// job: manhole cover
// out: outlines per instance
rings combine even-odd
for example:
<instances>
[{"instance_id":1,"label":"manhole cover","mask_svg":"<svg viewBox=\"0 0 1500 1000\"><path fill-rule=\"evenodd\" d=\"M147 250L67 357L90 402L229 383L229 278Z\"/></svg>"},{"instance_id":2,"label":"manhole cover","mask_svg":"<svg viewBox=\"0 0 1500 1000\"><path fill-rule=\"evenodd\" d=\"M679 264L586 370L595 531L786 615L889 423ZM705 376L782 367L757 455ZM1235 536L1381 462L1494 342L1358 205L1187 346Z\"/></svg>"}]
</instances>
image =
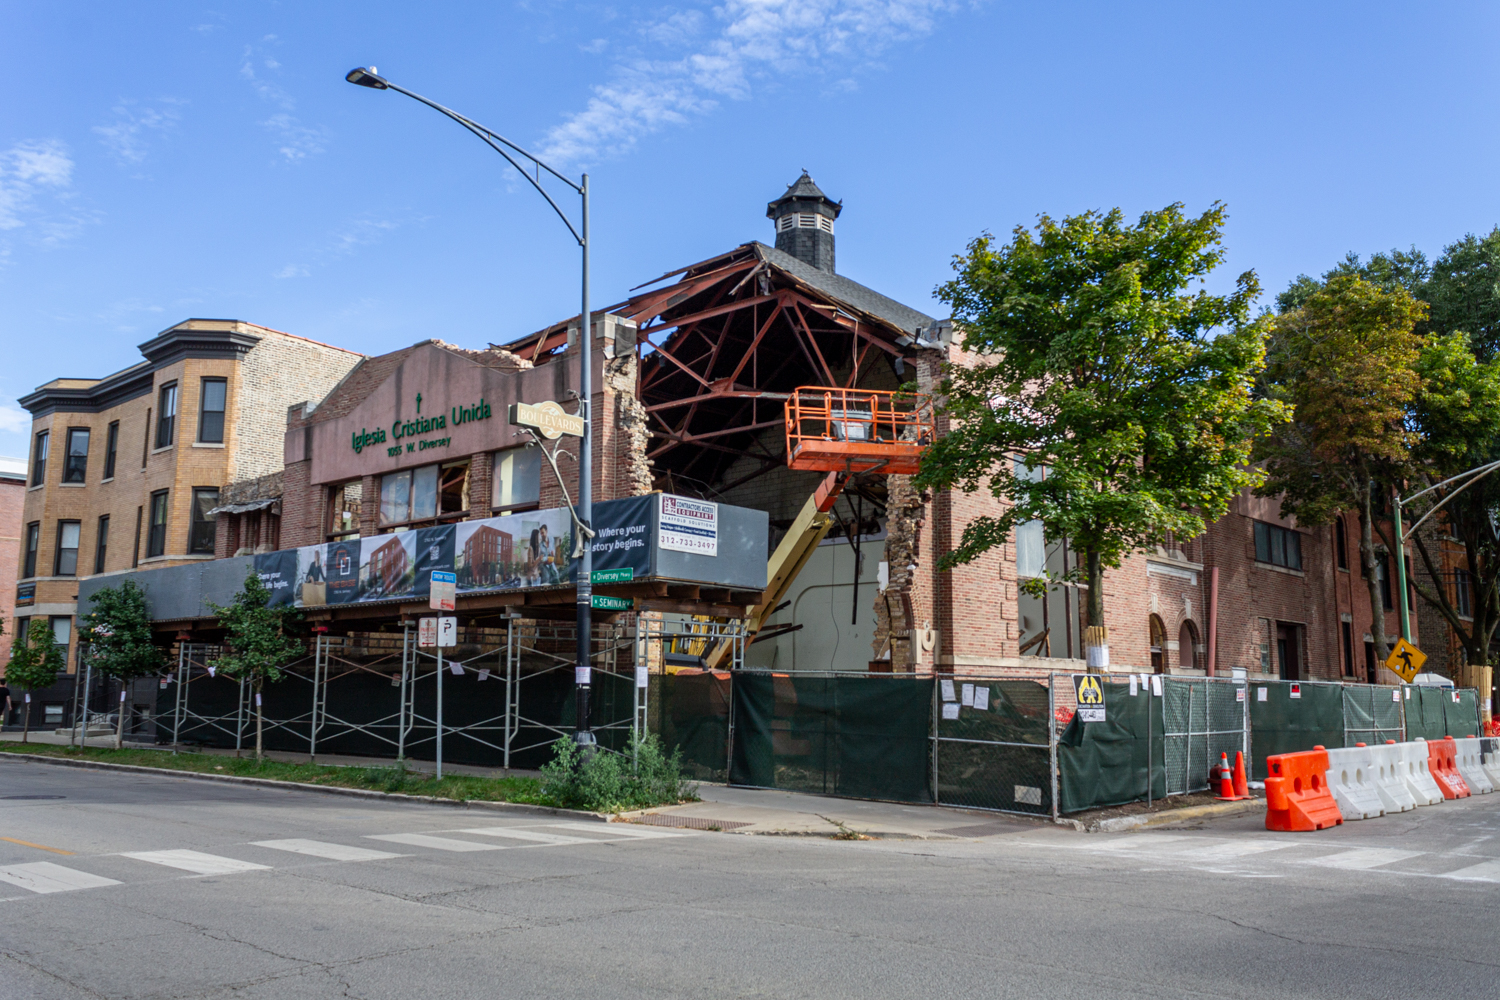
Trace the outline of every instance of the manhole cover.
<instances>
[{"instance_id":1,"label":"manhole cover","mask_svg":"<svg viewBox=\"0 0 1500 1000\"><path fill-rule=\"evenodd\" d=\"M54 800L67 798L66 796L58 795L6 795L0 797L0 799L7 800Z\"/></svg>"},{"instance_id":2,"label":"manhole cover","mask_svg":"<svg viewBox=\"0 0 1500 1000\"><path fill-rule=\"evenodd\" d=\"M753 825L747 822L728 821L709 818L672 815L645 814L634 818L630 822L640 824L701 830L731 830Z\"/></svg>"}]
</instances>

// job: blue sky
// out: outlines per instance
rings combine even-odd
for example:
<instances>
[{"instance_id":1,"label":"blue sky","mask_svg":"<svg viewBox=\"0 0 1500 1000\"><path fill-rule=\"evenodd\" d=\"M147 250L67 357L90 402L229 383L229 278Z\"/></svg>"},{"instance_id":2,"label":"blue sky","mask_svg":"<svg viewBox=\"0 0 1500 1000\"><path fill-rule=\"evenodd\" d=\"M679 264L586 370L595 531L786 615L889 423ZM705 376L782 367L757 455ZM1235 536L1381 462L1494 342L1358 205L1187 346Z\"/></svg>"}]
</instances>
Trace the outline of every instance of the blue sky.
<instances>
[{"instance_id":1,"label":"blue sky","mask_svg":"<svg viewBox=\"0 0 1500 1000\"><path fill-rule=\"evenodd\" d=\"M941 311L930 295L971 237L1051 215L1118 206L1131 215L1179 200L1197 212L1219 198L1230 206L1223 282L1254 268L1270 296L1300 272L1320 273L1344 253L1414 245L1434 254L1453 239L1500 223L1496 99L1499 7L1480 4L1047 4L926 0L728 0L715 4L428 3L1 3L0 13L0 454L25 455L27 421L12 400L54 376L101 376L139 360L136 344L186 316L235 317L374 354L433 336L472 347L521 335L577 311L577 253L550 209L474 137L407 98L348 86L342 74L363 64L593 178L595 303L619 301L631 286L749 239L773 240L763 209L805 167L845 209L838 230L838 270L918 308Z\"/></svg>"}]
</instances>

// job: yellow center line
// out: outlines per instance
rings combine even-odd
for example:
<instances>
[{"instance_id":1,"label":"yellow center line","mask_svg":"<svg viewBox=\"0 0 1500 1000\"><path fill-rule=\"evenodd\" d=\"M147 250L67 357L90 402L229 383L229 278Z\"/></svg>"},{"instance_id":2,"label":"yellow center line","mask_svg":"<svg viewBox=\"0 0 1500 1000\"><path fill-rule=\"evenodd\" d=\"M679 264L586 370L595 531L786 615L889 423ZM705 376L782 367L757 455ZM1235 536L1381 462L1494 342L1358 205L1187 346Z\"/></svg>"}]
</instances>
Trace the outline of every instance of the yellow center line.
<instances>
[{"instance_id":1,"label":"yellow center line","mask_svg":"<svg viewBox=\"0 0 1500 1000\"><path fill-rule=\"evenodd\" d=\"M0 837L0 841L4 841L20 845L43 850L61 855L73 855L75 852L47 846L11 837Z\"/></svg>"}]
</instances>

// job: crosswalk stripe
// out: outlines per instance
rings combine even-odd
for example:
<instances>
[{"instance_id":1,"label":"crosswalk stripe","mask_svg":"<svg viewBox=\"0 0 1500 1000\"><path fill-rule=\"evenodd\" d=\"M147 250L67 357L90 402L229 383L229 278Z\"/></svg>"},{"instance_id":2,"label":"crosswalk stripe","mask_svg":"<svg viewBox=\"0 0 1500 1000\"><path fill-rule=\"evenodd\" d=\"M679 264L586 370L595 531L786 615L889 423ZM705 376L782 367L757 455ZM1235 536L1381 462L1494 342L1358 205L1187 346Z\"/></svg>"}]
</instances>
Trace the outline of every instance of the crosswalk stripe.
<instances>
[{"instance_id":1,"label":"crosswalk stripe","mask_svg":"<svg viewBox=\"0 0 1500 1000\"><path fill-rule=\"evenodd\" d=\"M541 844L558 845L583 844L597 842L590 839L538 832L534 830L509 827L484 827L459 830L455 832L495 837L509 838Z\"/></svg>"},{"instance_id":2,"label":"crosswalk stripe","mask_svg":"<svg viewBox=\"0 0 1500 1000\"><path fill-rule=\"evenodd\" d=\"M1299 845L1285 842L1254 840L1221 842L1211 846L1186 850L1180 856L1185 859L1202 860L1230 860L1280 850Z\"/></svg>"},{"instance_id":3,"label":"crosswalk stripe","mask_svg":"<svg viewBox=\"0 0 1500 1000\"><path fill-rule=\"evenodd\" d=\"M97 876L49 862L36 862L0 868L0 880L40 894L122 884L115 880Z\"/></svg>"},{"instance_id":4,"label":"crosswalk stripe","mask_svg":"<svg viewBox=\"0 0 1500 1000\"><path fill-rule=\"evenodd\" d=\"M1193 840L1189 837L1161 834L1136 834L1117 841L1107 841L1099 845L1103 850L1118 851L1153 851L1158 848L1175 845L1179 848L1185 846L1180 842Z\"/></svg>"},{"instance_id":5,"label":"crosswalk stripe","mask_svg":"<svg viewBox=\"0 0 1500 1000\"><path fill-rule=\"evenodd\" d=\"M485 844L421 834L388 834L384 835L370 835L365 838L453 852L464 852L497 850L504 849L505 845L493 844Z\"/></svg>"},{"instance_id":6,"label":"crosswalk stripe","mask_svg":"<svg viewBox=\"0 0 1500 1000\"><path fill-rule=\"evenodd\" d=\"M124 852L121 856L204 875L232 874L255 870L269 870L270 866L262 865L190 850L166 850L142 852Z\"/></svg>"},{"instance_id":7,"label":"crosswalk stripe","mask_svg":"<svg viewBox=\"0 0 1500 1000\"><path fill-rule=\"evenodd\" d=\"M1386 848L1364 848L1350 850L1335 854L1308 860L1304 863L1320 866L1349 870L1367 869L1390 864L1421 855L1425 852Z\"/></svg>"},{"instance_id":8,"label":"crosswalk stripe","mask_svg":"<svg viewBox=\"0 0 1500 1000\"><path fill-rule=\"evenodd\" d=\"M1439 877L1451 879L1466 880L1479 880L1500 882L1500 861L1487 861L1443 874Z\"/></svg>"},{"instance_id":9,"label":"crosswalk stripe","mask_svg":"<svg viewBox=\"0 0 1500 1000\"><path fill-rule=\"evenodd\" d=\"M361 861L399 858L403 855L357 847L305 839L285 839L251 842L255 846L285 851L337 861Z\"/></svg>"},{"instance_id":10,"label":"crosswalk stripe","mask_svg":"<svg viewBox=\"0 0 1500 1000\"><path fill-rule=\"evenodd\" d=\"M594 824L579 822L548 823L547 827L602 833L610 837L621 836L642 839L670 838L692 835L684 832L644 828L624 823Z\"/></svg>"}]
</instances>

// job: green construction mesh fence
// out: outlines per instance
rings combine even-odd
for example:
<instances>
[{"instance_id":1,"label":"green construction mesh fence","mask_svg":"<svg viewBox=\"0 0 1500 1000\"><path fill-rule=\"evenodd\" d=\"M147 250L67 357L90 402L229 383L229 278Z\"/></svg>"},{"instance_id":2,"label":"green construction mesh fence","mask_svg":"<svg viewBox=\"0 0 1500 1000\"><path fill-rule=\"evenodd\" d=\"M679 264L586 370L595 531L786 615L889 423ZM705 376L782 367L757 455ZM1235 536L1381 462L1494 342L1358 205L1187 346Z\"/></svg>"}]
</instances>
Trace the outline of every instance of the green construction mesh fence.
<instances>
[{"instance_id":1,"label":"green construction mesh fence","mask_svg":"<svg viewBox=\"0 0 1500 1000\"><path fill-rule=\"evenodd\" d=\"M1480 736L1478 708L1478 692L1474 689L1467 688L1446 692L1447 698L1443 704L1446 734L1458 738L1467 738Z\"/></svg>"},{"instance_id":2,"label":"green construction mesh fence","mask_svg":"<svg viewBox=\"0 0 1500 1000\"><path fill-rule=\"evenodd\" d=\"M1447 692L1441 689L1423 686L1409 686L1404 689L1404 702L1407 739L1442 739L1447 733L1444 702L1450 700Z\"/></svg>"},{"instance_id":3,"label":"green construction mesh fence","mask_svg":"<svg viewBox=\"0 0 1500 1000\"><path fill-rule=\"evenodd\" d=\"M728 673L705 673L652 675L650 679L648 729L659 736L667 752L681 751L685 775L697 780L722 782L727 780L731 677Z\"/></svg>"},{"instance_id":4,"label":"green construction mesh fence","mask_svg":"<svg viewBox=\"0 0 1500 1000\"><path fill-rule=\"evenodd\" d=\"M733 724L730 783L852 797L917 802L931 802L929 732L933 680L929 678L849 677L742 672L736 675L732 686Z\"/></svg>"},{"instance_id":5,"label":"green construction mesh fence","mask_svg":"<svg viewBox=\"0 0 1500 1000\"><path fill-rule=\"evenodd\" d=\"M1361 743L1372 746L1384 744L1387 740L1399 742L1403 740L1402 714L1403 705L1401 688L1382 686L1352 685L1342 687L1345 739L1345 746Z\"/></svg>"},{"instance_id":6,"label":"green construction mesh fence","mask_svg":"<svg viewBox=\"0 0 1500 1000\"><path fill-rule=\"evenodd\" d=\"M1058 756L1060 812L1066 813L1121 804L1148 798L1147 775L1151 775L1149 793L1152 798L1166 797L1163 697L1151 696L1149 686L1141 685L1133 697L1128 683L1102 681L1106 714L1105 721L1083 723L1076 713L1059 738Z\"/></svg>"},{"instance_id":7,"label":"green construction mesh fence","mask_svg":"<svg viewBox=\"0 0 1500 1000\"><path fill-rule=\"evenodd\" d=\"M1266 758L1278 754L1311 750L1318 745L1331 749L1344 747L1344 701L1341 685L1300 682L1263 682L1250 684L1251 712L1251 779L1262 780L1267 776Z\"/></svg>"},{"instance_id":8,"label":"green construction mesh fence","mask_svg":"<svg viewBox=\"0 0 1500 1000\"><path fill-rule=\"evenodd\" d=\"M1045 815L1052 810L1051 755L1049 745L1049 689L1045 683L1026 680L961 682L958 703L949 702L951 719L938 712L935 757L937 800L940 804Z\"/></svg>"}]
</instances>

